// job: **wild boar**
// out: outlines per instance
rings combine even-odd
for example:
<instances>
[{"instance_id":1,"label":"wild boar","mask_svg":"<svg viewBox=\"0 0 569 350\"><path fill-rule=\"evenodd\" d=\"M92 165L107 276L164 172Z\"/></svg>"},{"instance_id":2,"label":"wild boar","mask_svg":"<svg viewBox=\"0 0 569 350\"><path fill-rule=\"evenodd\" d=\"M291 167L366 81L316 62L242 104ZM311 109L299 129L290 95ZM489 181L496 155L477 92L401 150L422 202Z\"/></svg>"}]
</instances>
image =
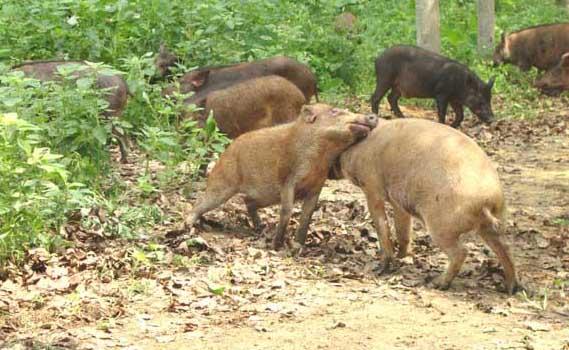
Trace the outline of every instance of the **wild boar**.
<instances>
[{"instance_id":1,"label":"wild boar","mask_svg":"<svg viewBox=\"0 0 569 350\"><path fill-rule=\"evenodd\" d=\"M247 80L227 88L211 92L205 99L204 111L198 114L197 119L203 123L212 110L219 129L233 139L246 132L262 128L290 122L297 118L305 101L304 95L293 83L279 76L274 75ZM191 96L186 102L191 102Z\"/></svg>"},{"instance_id":2,"label":"wild boar","mask_svg":"<svg viewBox=\"0 0 569 350\"><path fill-rule=\"evenodd\" d=\"M204 67L187 73L179 79L180 93L188 93L193 90L192 103L198 104L202 102L212 91L219 90L243 81L264 76L273 75L278 75L290 81L297 86L304 95L307 103L309 103L312 96L315 96L318 102L316 78L307 66L293 59L281 56L250 62L225 66L209 67ZM165 89L164 94L168 95L175 90L172 87Z\"/></svg>"},{"instance_id":3,"label":"wild boar","mask_svg":"<svg viewBox=\"0 0 569 350\"><path fill-rule=\"evenodd\" d=\"M193 208L185 221L186 228L191 228L201 215L219 206L238 193L245 194L244 201L254 226L258 227L261 222L256 209L281 202L280 220L272 243L275 249L282 247L285 240L285 234L295 200L304 200L297 238L305 236L322 187L326 179L331 165L341 152L351 145L366 137L378 120L374 115L367 116L353 113L321 104L304 106L299 118L295 122L249 132L237 138L224 152L208 177L206 192Z\"/></svg>"},{"instance_id":4,"label":"wild boar","mask_svg":"<svg viewBox=\"0 0 569 350\"><path fill-rule=\"evenodd\" d=\"M126 106L128 98L128 87L122 76L115 74L99 74L96 79L96 83L97 87L106 91L105 98L109 105L107 110L103 115L111 117L117 117L121 115ZM12 67L12 70L21 71L27 76L43 81L50 81L59 79L58 74L58 67L75 65L88 67L84 61L36 61L26 62ZM112 131L119 144L121 155L121 162L127 162L127 155L128 151L126 137L113 127ZM78 77L86 74L85 70L79 70L73 73Z\"/></svg>"},{"instance_id":5,"label":"wild boar","mask_svg":"<svg viewBox=\"0 0 569 350\"><path fill-rule=\"evenodd\" d=\"M462 133L447 126L421 119L387 120L380 120L377 126L366 139L343 152L331 171L331 178L347 178L362 189L366 196L369 211L379 235L384 255L384 267L388 269L393 259L394 251L386 216L385 203L390 203L394 211L394 224L399 247L398 257L404 257L408 252L413 217L420 219L435 242L447 255L450 262L446 272L434 282L438 288L447 289L459 271L468 253L458 238L469 231L476 231L494 252L504 268L506 290L512 294L519 285L512 259L507 246L501 241L500 234L503 228L503 218L506 210L504 196L498 175L492 163L481 148L471 139Z\"/></svg>"},{"instance_id":6,"label":"wild boar","mask_svg":"<svg viewBox=\"0 0 569 350\"><path fill-rule=\"evenodd\" d=\"M464 117L463 106L466 105L478 118L487 123L491 122L494 118L491 105L491 92L494 82L493 77L486 84L473 72L466 66L458 62L424 49L413 46L395 46L385 50L376 60L375 64L376 78L376 88L371 100L372 111L377 114L379 110L379 103L388 90L391 90L388 100L392 110L399 119L405 117L397 105L400 97L434 98L436 102L439 122L444 124L449 103L455 112L455 118L451 126L455 128L459 127Z\"/></svg>"},{"instance_id":7,"label":"wild boar","mask_svg":"<svg viewBox=\"0 0 569 350\"><path fill-rule=\"evenodd\" d=\"M536 26L527 28L508 34L502 34L500 43L496 46L493 58L494 64L510 63L518 66L521 70L526 71L533 67L541 71L550 69L558 63L560 58L564 53L569 52L569 23L562 23L558 24L549 24Z\"/></svg>"},{"instance_id":8,"label":"wild boar","mask_svg":"<svg viewBox=\"0 0 569 350\"><path fill-rule=\"evenodd\" d=\"M161 44L159 50L158 54L155 58L154 62L157 74L159 78L165 78L171 75L171 69L175 64L179 62L179 58L168 50L164 44Z\"/></svg>"},{"instance_id":9,"label":"wild boar","mask_svg":"<svg viewBox=\"0 0 569 350\"><path fill-rule=\"evenodd\" d=\"M547 71L541 76L536 79L534 86L539 89L545 94L554 96L559 94L565 90L569 90L569 52L562 55L560 60L557 65Z\"/></svg>"}]
</instances>

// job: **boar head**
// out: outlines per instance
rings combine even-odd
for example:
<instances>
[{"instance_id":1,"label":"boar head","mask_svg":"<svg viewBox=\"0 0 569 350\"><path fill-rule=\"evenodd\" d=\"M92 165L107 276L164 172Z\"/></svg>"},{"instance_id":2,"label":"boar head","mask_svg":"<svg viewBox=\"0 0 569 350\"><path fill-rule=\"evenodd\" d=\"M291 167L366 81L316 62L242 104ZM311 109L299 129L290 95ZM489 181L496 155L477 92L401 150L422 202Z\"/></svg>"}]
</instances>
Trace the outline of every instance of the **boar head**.
<instances>
[{"instance_id":1,"label":"boar head","mask_svg":"<svg viewBox=\"0 0 569 350\"><path fill-rule=\"evenodd\" d=\"M180 61L179 60L178 57L169 51L163 43L160 46L159 52L154 61L156 70L159 76L163 78L167 76L171 73L170 68Z\"/></svg>"},{"instance_id":2,"label":"boar head","mask_svg":"<svg viewBox=\"0 0 569 350\"><path fill-rule=\"evenodd\" d=\"M569 90L569 52L564 54L563 54L560 60L556 66L547 71L541 76L536 79L534 86L542 91L542 93L553 96L558 95L564 90Z\"/></svg>"},{"instance_id":3,"label":"boar head","mask_svg":"<svg viewBox=\"0 0 569 350\"><path fill-rule=\"evenodd\" d=\"M508 63L510 58L510 52L509 48L508 39L504 32L501 35L501 41L496 47L493 54L493 60L494 66L505 63Z\"/></svg>"},{"instance_id":4,"label":"boar head","mask_svg":"<svg viewBox=\"0 0 569 350\"><path fill-rule=\"evenodd\" d=\"M316 104L303 107L300 115L299 122L304 123L303 127L314 133L313 139L317 140L321 139L325 140L326 144L333 149L342 150L359 141L366 137L369 133L377 124L378 119L374 114L366 115L353 113L346 110L336 108L323 104Z\"/></svg>"},{"instance_id":5,"label":"boar head","mask_svg":"<svg viewBox=\"0 0 569 350\"><path fill-rule=\"evenodd\" d=\"M496 77L491 77L487 84L473 75L468 75L466 82L466 93L464 103L480 120L486 123L492 122L494 118L491 103L492 94L491 91Z\"/></svg>"}]
</instances>

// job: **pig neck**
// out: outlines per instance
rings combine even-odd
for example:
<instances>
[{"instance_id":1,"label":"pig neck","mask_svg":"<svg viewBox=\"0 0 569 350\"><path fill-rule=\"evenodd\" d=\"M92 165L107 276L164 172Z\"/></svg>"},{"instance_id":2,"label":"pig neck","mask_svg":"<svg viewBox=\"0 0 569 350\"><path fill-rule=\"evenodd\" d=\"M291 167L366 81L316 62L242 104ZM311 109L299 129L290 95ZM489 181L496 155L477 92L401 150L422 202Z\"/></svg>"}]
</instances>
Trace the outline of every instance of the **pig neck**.
<instances>
[{"instance_id":1,"label":"pig neck","mask_svg":"<svg viewBox=\"0 0 569 350\"><path fill-rule=\"evenodd\" d=\"M323 171L326 175L329 168L340 153L347 145L338 145L328 140L319 137L315 137L315 131L304 123L298 123L291 131L290 139L299 141L292 145L293 149L289 149L287 153L290 155L295 154L303 154L302 159L297 159L293 162L305 169L306 173L311 173L315 171Z\"/></svg>"}]
</instances>

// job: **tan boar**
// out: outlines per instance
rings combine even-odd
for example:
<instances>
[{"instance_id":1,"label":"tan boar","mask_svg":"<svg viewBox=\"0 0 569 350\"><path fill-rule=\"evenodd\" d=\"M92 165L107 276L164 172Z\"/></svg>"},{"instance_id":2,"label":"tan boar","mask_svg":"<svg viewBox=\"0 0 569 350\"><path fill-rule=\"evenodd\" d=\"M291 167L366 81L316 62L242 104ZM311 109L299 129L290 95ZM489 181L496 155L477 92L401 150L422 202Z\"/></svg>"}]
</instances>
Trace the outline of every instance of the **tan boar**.
<instances>
[{"instance_id":1,"label":"tan boar","mask_svg":"<svg viewBox=\"0 0 569 350\"><path fill-rule=\"evenodd\" d=\"M289 122L297 118L305 101L304 95L293 83L279 76L269 76L248 80L224 89L212 92L206 97L204 111L193 117L203 122L212 110L215 119L220 130L225 133L231 138L235 138L246 132Z\"/></svg>"},{"instance_id":2,"label":"tan boar","mask_svg":"<svg viewBox=\"0 0 569 350\"><path fill-rule=\"evenodd\" d=\"M394 249L390 236L385 209L385 202L389 202L394 210L394 220L399 249L398 258L407 255L413 216L422 221L433 240L449 257L449 265L446 272L434 282L437 287L447 290L463 264L467 253L459 239L462 234L471 231L476 231L495 253L504 269L506 290L511 294L519 287L513 262L508 249L500 239L501 222L505 211L505 200L498 175L492 163L483 151L474 141L463 134L447 126L429 121L417 119L387 121L380 120L376 128L367 139L344 152L332 170L333 177L344 176L360 187L365 193L369 210L379 234L385 261L384 268L388 268L393 259Z\"/></svg>"},{"instance_id":3,"label":"tan boar","mask_svg":"<svg viewBox=\"0 0 569 350\"><path fill-rule=\"evenodd\" d=\"M304 200L300 222L297 232L297 240L304 242L310 219L315 208L322 187L327 177L331 164L343 150L365 137L378 121L374 115L367 116L353 113L322 104L305 106L299 118L295 122L246 133L235 140L221 156L208 178L206 192L194 207L185 222L186 228L191 228L201 215L219 206L238 193L245 194L244 200L253 224L257 229L260 223L257 209L281 202L280 219L272 245L277 249L284 244L286 230L295 200Z\"/></svg>"}]
</instances>

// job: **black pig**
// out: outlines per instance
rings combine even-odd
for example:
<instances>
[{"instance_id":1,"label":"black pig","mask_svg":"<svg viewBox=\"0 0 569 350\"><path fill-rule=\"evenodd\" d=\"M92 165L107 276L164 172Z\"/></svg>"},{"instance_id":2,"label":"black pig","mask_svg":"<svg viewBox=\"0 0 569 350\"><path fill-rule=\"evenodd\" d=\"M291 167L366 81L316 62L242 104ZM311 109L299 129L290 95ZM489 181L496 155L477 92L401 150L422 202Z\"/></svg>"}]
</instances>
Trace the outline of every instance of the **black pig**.
<instances>
[{"instance_id":1,"label":"black pig","mask_svg":"<svg viewBox=\"0 0 569 350\"><path fill-rule=\"evenodd\" d=\"M450 103L455 113L455 119L451 126L455 128L459 127L464 117L463 106L465 105L484 122L489 123L494 119L491 104L491 91L494 81L494 77L487 83L483 82L479 77L466 66L458 62L424 49L413 46L395 46L385 50L376 60L375 64L376 74L376 89L371 99L372 111L378 113L379 103L383 96L391 89L388 99L392 110L397 117L404 118L397 101L402 97L435 98L437 106L439 122L445 123L447 108Z\"/></svg>"}]
</instances>

